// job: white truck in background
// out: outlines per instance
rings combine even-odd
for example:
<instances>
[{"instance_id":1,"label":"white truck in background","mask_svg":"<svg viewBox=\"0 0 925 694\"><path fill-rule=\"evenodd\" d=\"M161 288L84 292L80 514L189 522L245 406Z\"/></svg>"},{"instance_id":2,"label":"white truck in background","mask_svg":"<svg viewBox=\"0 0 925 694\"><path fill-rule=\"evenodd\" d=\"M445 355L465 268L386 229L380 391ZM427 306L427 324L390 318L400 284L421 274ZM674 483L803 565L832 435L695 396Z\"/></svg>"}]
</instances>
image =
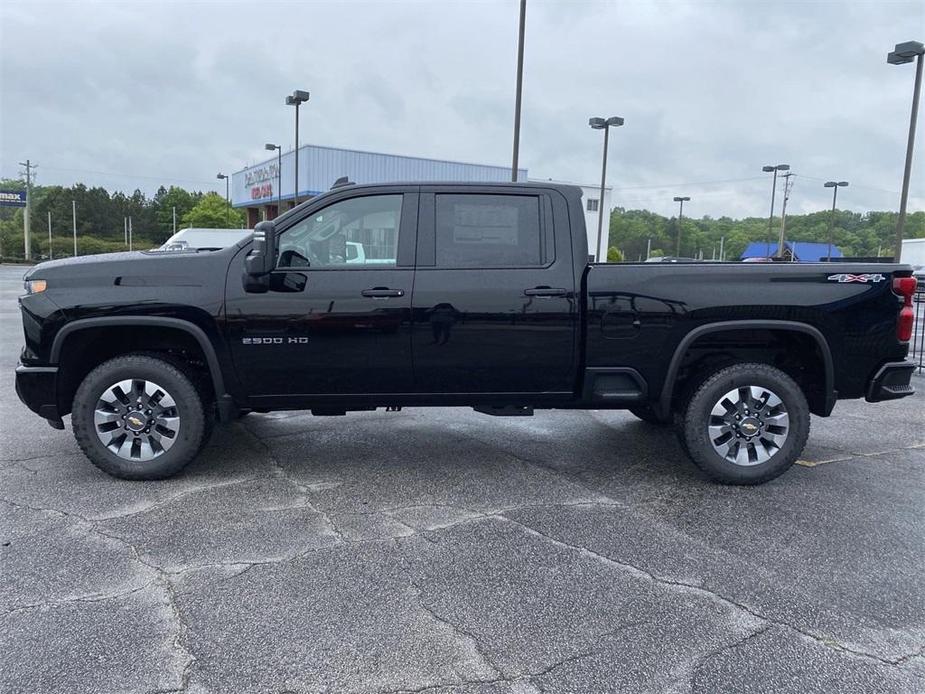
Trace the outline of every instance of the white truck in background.
<instances>
[{"instance_id":1,"label":"white truck in background","mask_svg":"<svg viewBox=\"0 0 925 694\"><path fill-rule=\"evenodd\" d=\"M925 238L919 238L915 239L906 239L902 241L902 247L899 262L913 266L914 275L919 281L919 286L925 286Z\"/></svg>"}]
</instances>

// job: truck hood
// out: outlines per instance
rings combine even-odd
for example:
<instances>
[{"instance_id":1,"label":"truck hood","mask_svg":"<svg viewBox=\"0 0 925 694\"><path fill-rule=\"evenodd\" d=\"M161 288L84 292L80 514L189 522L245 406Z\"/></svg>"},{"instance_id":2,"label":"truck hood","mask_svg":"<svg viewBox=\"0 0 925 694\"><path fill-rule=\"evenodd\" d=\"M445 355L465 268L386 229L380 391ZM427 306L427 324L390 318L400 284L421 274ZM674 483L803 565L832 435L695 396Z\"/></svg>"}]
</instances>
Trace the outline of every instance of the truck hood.
<instances>
[{"instance_id":1,"label":"truck hood","mask_svg":"<svg viewBox=\"0 0 925 694\"><path fill-rule=\"evenodd\" d=\"M26 272L24 279L46 279L50 287L59 288L70 286L108 285L137 286L195 286L205 283L209 276L225 267L238 249L237 245L220 251L206 252L169 252L135 251L83 256L43 262Z\"/></svg>"}]
</instances>

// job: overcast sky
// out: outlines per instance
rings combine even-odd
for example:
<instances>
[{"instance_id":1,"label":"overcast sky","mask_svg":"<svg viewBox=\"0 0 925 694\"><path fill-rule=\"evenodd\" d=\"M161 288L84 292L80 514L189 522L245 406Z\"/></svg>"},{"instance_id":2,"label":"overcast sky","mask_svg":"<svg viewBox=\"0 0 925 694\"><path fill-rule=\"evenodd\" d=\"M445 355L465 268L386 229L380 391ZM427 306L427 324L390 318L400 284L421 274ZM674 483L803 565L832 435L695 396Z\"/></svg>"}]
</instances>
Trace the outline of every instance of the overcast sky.
<instances>
[{"instance_id":1,"label":"overcast sky","mask_svg":"<svg viewBox=\"0 0 925 694\"><path fill-rule=\"evenodd\" d=\"M295 87L311 91L311 101L301 110L302 143L502 165L510 164L515 77L518 4L515 0L463 2L67 2L5 0L0 7L0 176L13 177L26 157L38 163L39 183L102 185L110 189L154 191L159 184L225 191L214 177L265 159L264 142L293 142L293 111L283 100ZM786 161L797 175L790 205L795 212L818 210L831 203L822 181L835 177L852 182L839 196L839 207L860 210L898 208L915 67L887 65L886 54L898 41L925 40L925 2L761 2L590 2L528 0L521 161L532 178L599 182L602 134L587 127L588 116L623 115L627 125L612 132L608 174L616 205L673 213L673 195L691 195L685 213L739 216L767 214L771 182L760 166ZM925 127L920 128L909 209L925 209Z\"/></svg>"}]
</instances>

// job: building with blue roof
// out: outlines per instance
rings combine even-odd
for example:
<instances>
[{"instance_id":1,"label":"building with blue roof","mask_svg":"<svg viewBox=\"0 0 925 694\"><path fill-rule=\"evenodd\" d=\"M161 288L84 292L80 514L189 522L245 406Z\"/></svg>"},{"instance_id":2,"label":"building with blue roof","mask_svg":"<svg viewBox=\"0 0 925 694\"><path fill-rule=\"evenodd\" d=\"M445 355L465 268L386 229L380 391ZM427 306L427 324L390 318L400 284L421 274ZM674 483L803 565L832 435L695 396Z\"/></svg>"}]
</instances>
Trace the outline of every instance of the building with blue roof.
<instances>
[{"instance_id":1,"label":"building with blue roof","mask_svg":"<svg viewBox=\"0 0 925 694\"><path fill-rule=\"evenodd\" d=\"M795 241L786 241L784 245L784 259L799 262L818 262L829 256L829 247L827 243L822 243ZM739 258L754 258L777 257L779 244L775 242L768 244L764 242L751 242ZM837 246L833 245L831 255L834 259L843 257L843 253Z\"/></svg>"}]
</instances>

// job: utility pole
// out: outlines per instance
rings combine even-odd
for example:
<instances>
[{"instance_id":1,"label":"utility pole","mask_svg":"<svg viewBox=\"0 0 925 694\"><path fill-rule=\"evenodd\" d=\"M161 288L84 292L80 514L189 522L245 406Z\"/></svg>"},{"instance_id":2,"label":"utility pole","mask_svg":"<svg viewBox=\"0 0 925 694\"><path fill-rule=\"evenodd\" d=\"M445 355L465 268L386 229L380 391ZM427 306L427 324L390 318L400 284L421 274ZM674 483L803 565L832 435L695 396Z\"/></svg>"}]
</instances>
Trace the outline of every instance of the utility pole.
<instances>
[{"instance_id":1,"label":"utility pole","mask_svg":"<svg viewBox=\"0 0 925 694\"><path fill-rule=\"evenodd\" d=\"M124 245L128 247L128 217L124 216L123 220L124 222Z\"/></svg>"},{"instance_id":2,"label":"utility pole","mask_svg":"<svg viewBox=\"0 0 925 694\"><path fill-rule=\"evenodd\" d=\"M925 55L925 46L920 42L910 41L900 44L896 44L894 51L888 54L887 62L891 64L905 64L916 60L916 65L914 87L903 179L899 214L897 224L894 252L894 262L900 262L910 179L915 136L915 132L921 88L923 71L923 55Z\"/></svg>"},{"instance_id":3,"label":"utility pole","mask_svg":"<svg viewBox=\"0 0 925 694\"><path fill-rule=\"evenodd\" d=\"M647 241L646 260L648 260L651 256L651 238L648 238Z\"/></svg>"},{"instance_id":4,"label":"utility pole","mask_svg":"<svg viewBox=\"0 0 925 694\"><path fill-rule=\"evenodd\" d=\"M48 233L49 251L49 259L53 259L52 233L52 226L51 211L48 211L47 216Z\"/></svg>"},{"instance_id":5,"label":"utility pole","mask_svg":"<svg viewBox=\"0 0 925 694\"><path fill-rule=\"evenodd\" d=\"M26 184L26 206L24 212L24 256L25 260L31 260L31 236L30 232L31 204L32 171L35 167L28 158L25 162L18 163L25 168Z\"/></svg>"},{"instance_id":6,"label":"utility pole","mask_svg":"<svg viewBox=\"0 0 925 694\"><path fill-rule=\"evenodd\" d=\"M72 200L72 219L73 241L73 252L75 258L78 254L77 239L76 210L76 201Z\"/></svg>"},{"instance_id":7,"label":"utility pole","mask_svg":"<svg viewBox=\"0 0 925 694\"><path fill-rule=\"evenodd\" d=\"M784 183L781 230L779 238L778 253L778 258L783 258L784 254L786 235L786 209L793 183L790 178L796 174L788 172L781 176L785 179Z\"/></svg>"},{"instance_id":8,"label":"utility pole","mask_svg":"<svg viewBox=\"0 0 925 694\"><path fill-rule=\"evenodd\" d=\"M519 147L521 120L522 88L523 80L523 63L525 28L526 0L521 0L520 4L518 50L517 65L514 122L512 167L511 179L515 183L518 177L519 159ZM600 204L603 205L603 199Z\"/></svg>"},{"instance_id":9,"label":"utility pole","mask_svg":"<svg viewBox=\"0 0 925 694\"><path fill-rule=\"evenodd\" d=\"M772 185L771 205L766 236L766 252L765 257L769 259L771 255L770 250L771 237L773 221L775 201L777 173L779 171L789 171L790 167L789 164L778 164L776 165L766 165L762 167L762 172L773 172Z\"/></svg>"},{"instance_id":10,"label":"utility pole","mask_svg":"<svg viewBox=\"0 0 925 694\"><path fill-rule=\"evenodd\" d=\"M724 255L724 236L722 236L720 242L720 248L719 252L720 258L719 258L721 262L725 260Z\"/></svg>"},{"instance_id":11,"label":"utility pole","mask_svg":"<svg viewBox=\"0 0 925 694\"><path fill-rule=\"evenodd\" d=\"M128 235L129 251L133 251L133 237L132 220L131 215L128 219Z\"/></svg>"},{"instance_id":12,"label":"utility pole","mask_svg":"<svg viewBox=\"0 0 925 694\"><path fill-rule=\"evenodd\" d=\"M678 222L677 239L676 256L680 257L682 227L683 215L683 205L685 201L690 201L690 196L676 196L672 199L676 202L679 202L679 209Z\"/></svg>"},{"instance_id":13,"label":"utility pole","mask_svg":"<svg viewBox=\"0 0 925 694\"><path fill-rule=\"evenodd\" d=\"M174 206L172 207L173 227L173 233L175 234L177 230L176 227L176 207Z\"/></svg>"}]
</instances>

